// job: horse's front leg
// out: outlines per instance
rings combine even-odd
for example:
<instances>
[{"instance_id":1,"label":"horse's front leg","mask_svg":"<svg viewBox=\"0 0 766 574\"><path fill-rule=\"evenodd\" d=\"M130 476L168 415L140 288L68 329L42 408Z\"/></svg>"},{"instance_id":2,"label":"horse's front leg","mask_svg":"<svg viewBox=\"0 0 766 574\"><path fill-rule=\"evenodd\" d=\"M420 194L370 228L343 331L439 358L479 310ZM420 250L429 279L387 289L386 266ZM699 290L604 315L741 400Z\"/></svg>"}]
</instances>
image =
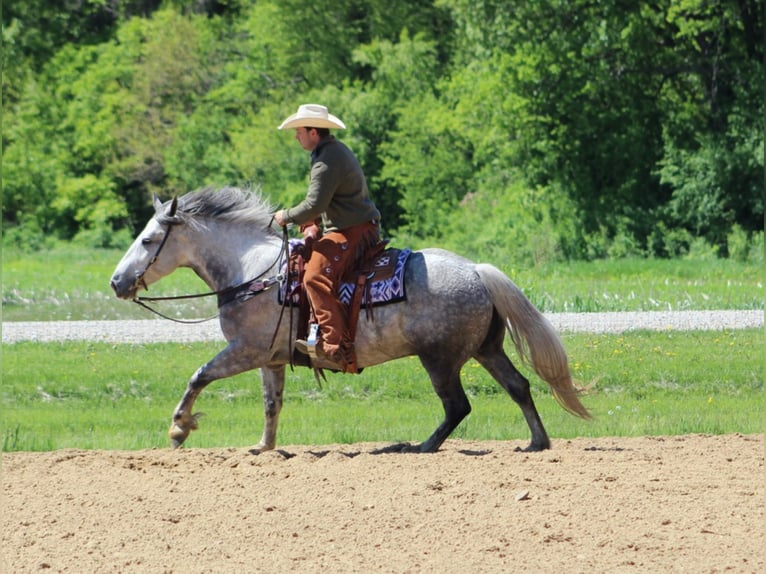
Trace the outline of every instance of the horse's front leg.
<instances>
[{"instance_id":1,"label":"horse's front leg","mask_svg":"<svg viewBox=\"0 0 766 574\"><path fill-rule=\"evenodd\" d=\"M262 384L262 394L265 414L263 434L259 444L249 451L254 454L269 450L273 450L276 445L276 437L279 415L282 408L283 400L283 394L285 379L285 365L275 368L265 368L261 369Z\"/></svg>"},{"instance_id":2,"label":"horse's front leg","mask_svg":"<svg viewBox=\"0 0 766 574\"><path fill-rule=\"evenodd\" d=\"M176 448L182 445L192 430L196 430L201 413L193 414L192 411L194 403L203 389L212 381L233 376L256 367L256 359L246 347L230 344L210 361L198 369L190 379L185 392L174 412L169 434L172 446Z\"/></svg>"}]
</instances>

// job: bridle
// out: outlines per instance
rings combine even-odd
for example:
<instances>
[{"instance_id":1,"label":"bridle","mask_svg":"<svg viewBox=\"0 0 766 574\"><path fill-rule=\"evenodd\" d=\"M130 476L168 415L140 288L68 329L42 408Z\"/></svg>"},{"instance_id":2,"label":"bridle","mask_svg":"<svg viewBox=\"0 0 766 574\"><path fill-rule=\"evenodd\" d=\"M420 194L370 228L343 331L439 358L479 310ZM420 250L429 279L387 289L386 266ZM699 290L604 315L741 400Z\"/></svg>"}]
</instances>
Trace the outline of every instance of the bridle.
<instances>
[{"instance_id":1,"label":"bridle","mask_svg":"<svg viewBox=\"0 0 766 574\"><path fill-rule=\"evenodd\" d=\"M151 302L192 299L218 296L218 309L225 305L237 300L246 300L266 291L275 285L282 285L286 277L280 273L264 279L269 269L281 267L281 262L289 257L289 241L287 228L283 226L282 245L276 258L272 264L266 267L265 271L257 276L244 282L218 290L201 293L172 296L150 297L133 297L133 302L162 318L184 324L195 324L209 321L217 317L220 312L206 318L194 320L177 319L164 314L146 303ZM150 267L156 262L170 235L171 231L176 223L169 221L165 226L165 233L155 252L144 268L136 277L134 287L142 287L148 291L148 287L144 278ZM272 230L273 216L266 229ZM282 317L280 313L280 324Z\"/></svg>"},{"instance_id":2,"label":"bridle","mask_svg":"<svg viewBox=\"0 0 766 574\"><path fill-rule=\"evenodd\" d=\"M134 284L134 288L142 287L148 291L148 286L145 281L144 278L149 269L157 260L170 235L173 225L172 223L167 223L163 237L158 246L154 254L140 273L136 277Z\"/></svg>"}]
</instances>

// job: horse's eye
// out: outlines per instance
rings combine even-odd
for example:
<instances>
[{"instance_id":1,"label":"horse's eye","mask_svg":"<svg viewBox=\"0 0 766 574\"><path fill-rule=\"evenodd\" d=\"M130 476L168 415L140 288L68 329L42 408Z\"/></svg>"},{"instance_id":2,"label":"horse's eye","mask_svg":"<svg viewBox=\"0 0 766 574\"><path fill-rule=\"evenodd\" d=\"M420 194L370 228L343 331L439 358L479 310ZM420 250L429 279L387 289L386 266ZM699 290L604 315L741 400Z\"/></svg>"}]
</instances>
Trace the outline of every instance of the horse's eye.
<instances>
[{"instance_id":1,"label":"horse's eye","mask_svg":"<svg viewBox=\"0 0 766 574\"><path fill-rule=\"evenodd\" d=\"M151 237L146 236L148 237L143 237L141 241L143 245L148 245L152 243L152 241Z\"/></svg>"}]
</instances>

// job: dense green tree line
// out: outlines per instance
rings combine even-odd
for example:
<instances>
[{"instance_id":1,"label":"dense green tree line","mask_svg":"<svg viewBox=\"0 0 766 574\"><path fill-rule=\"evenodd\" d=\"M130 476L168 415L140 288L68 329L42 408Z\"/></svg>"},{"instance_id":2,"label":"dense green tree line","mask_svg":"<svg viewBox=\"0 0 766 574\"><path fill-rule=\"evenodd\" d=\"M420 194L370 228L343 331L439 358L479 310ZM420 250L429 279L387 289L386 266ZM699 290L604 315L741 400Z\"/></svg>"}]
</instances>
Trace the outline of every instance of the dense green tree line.
<instances>
[{"instance_id":1,"label":"dense green tree line","mask_svg":"<svg viewBox=\"0 0 766 574\"><path fill-rule=\"evenodd\" d=\"M350 126L341 136L360 156L389 235L414 245L437 242L485 260L508 257L523 261L631 254L676 256L703 242L713 252L743 256L763 227L764 7L757 0L541 0L533 2L498 0L248 0L5 0L3 4L3 240L35 247L54 237L99 246L123 245L151 214L151 194L167 197L207 185L259 186L278 204L291 204L305 193L308 159L290 135L274 127L300 103L316 101L327 105Z\"/></svg>"}]
</instances>

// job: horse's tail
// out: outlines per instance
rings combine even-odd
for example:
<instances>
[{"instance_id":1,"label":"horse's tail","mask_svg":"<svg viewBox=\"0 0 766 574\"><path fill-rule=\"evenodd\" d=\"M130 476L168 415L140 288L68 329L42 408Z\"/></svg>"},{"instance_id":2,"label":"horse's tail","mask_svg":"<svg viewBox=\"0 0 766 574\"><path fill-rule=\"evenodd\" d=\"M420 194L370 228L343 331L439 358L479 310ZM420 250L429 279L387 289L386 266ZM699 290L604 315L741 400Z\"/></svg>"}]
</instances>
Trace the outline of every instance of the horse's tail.
<instances>
[{"instance_id":1,"label":"horse's tail","mask_svg":"<svg viewBox=\"0 0 766 574\"><path fill-rule=\"evenodd\" d=\"M539 377L548 383L555 398L566 411L588 420L592 416L579 399L579 391L572 382L566 353L561 340L548 320L528 299L512 280L494 266L486 264L478 264L475 269L487 289L496 309L506 324L511 338L521 359L532 367Z\"/></svg>"}]
</instances>

